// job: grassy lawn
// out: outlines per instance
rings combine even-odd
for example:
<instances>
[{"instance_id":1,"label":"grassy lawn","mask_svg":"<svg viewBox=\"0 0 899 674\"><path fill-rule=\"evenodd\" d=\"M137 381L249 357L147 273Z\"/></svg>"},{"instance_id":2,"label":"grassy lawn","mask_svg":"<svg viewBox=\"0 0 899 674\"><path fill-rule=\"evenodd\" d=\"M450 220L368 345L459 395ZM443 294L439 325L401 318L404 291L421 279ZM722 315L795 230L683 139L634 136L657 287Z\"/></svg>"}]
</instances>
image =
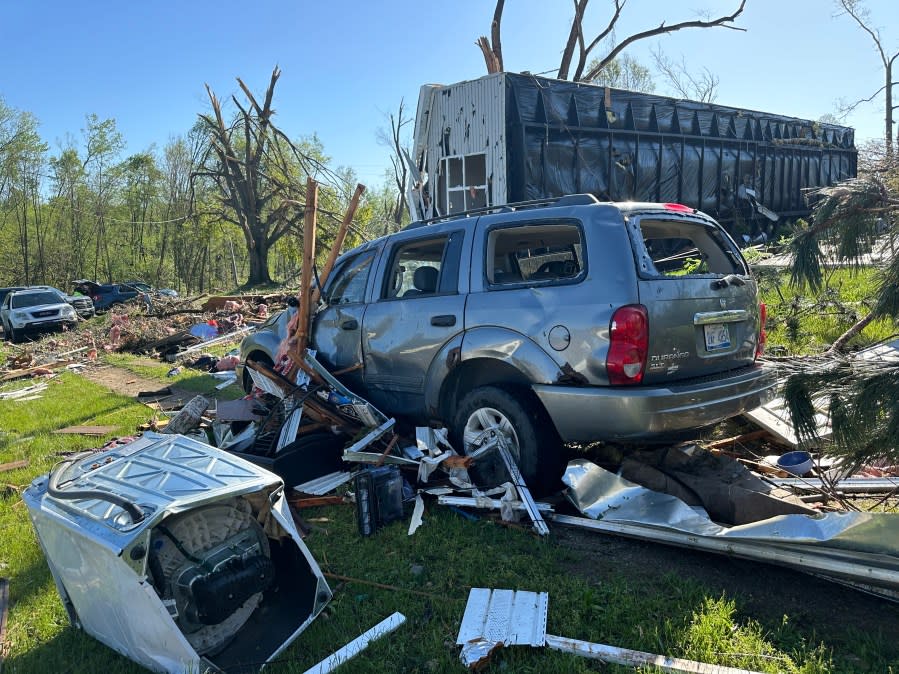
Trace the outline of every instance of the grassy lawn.
<instances>
[{"instance_id":1,"label":"grassy lawn","mask_svg":"<svg viewBox=\"0 0 899 674\"><path fill-rule=\"evenodd\" d=\"M879 270L868 267L857 270L843 269L829 270L826 280L826 288L816 295L808 289L790 286L789 270L756 269L762 294L762 301L766 303L768 314L768 343L767 352L771 355L802 355L819 353L825 350L860 318L869 313L871 299L876 295ZM899 329L892 320L875 320L852 341L851 346L861 348L880 341L899 333Z\"/></svg>"},{"instance_id":2,"label":"grassy lawn","mask_svg":"<svg viewBox=\"0 0 899 674\"><path fill-rule=\"evenodd\" d=\"M469 587L508 588L550 592L549 631L554 634L766 672L882 672L899 664L899 646L885 634L863 633L839 623L830 632L814 622L811 630L775 608L761 613L751 608L751 597L693 577L685 578L662 568L634 574L635 569L604 560L600 542L590 557L554 537L540 541L523 528L505 528L485 518L472 522L445 508L430 505L423 526L413 537L406 536L406 522L395 523L367 539L357 534L352 506L336 506L302 512L313 529L306 542L325 571L366 582L330 580L336 597L323 614L285 655L273 671L301 672L393 612L403 611L409 622L339 671L346 672L462 672L454 644ZM0 575L10 579L11 601L6 672L129 672L141 669L69 625L17 491L0 486ZM146 408L67 373L52 381L40 400L0 403L0 462L28 458L29 467L2 475L0 482L23 487L58 461L60 453L100 445L103 439L52 435L52 429L74 424L111 424L126 434L148 417ZM586 672L604 669L585 659L519 646L496 655L487 672ZM731 564L709 556L709 564Z\"/></svg>"}]
</instances>

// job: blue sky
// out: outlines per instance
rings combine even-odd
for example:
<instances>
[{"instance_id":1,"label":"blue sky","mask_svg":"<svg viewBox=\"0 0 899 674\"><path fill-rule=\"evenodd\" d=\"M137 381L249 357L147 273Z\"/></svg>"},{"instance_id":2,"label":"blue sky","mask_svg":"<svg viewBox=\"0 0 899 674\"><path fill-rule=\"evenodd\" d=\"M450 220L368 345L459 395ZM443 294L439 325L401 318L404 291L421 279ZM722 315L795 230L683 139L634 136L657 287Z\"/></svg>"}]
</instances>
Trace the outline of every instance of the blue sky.
<instances>
[{"instance_id":1,"label":"blue sky","mask_svg":"<svg viewBox=\"0 0 899 674\"><path fill-rule=\"evenodd\" d=\"M87 113L115 119L130 153L164 145L171 136L187 132L199 112L208 111L205 82L222 98L239 91L234 78L240 76L254 91L262 93L275 64L283 70L275 94L276 124L293 136L317 133L334 164L353 167L362 181L373 187L381 183L389 152L376 141L378 127L387 127L386 116L403 98L412 112L422 83L449 83L481 76L486 71L475 38L489 32L493 0L458 0L432 4L402 0L311 2L307 0L186 0L126 1L78 0L6 0L0 8L0 94L10 106L32 112L41 123L41 132L55 153L68 133L79 139ZM685 31L636 45L627 52L649 65L649 48L658 42L668 55L697 68L706 66L720 77L718 103L814 119L834 110L835 100L865 98L882 85L882 69L870 41L847 17L838 17L831 0L748 0L746 12L737 20L746 33L723 29ZM503 23L505 69L538 73L557 67L570 20L571 0L507 0ZM730 13L738 0L630 0L619 25L618 38L657 25L663 18L669 23L694 17L705 6L715 13ZM868 0L874 22L881 27L887 51L899 50L899 1ZM881 98L847 118L860 139L881 136L883 123ZM607 0L593 0L585 27L598 32L608 19Z\"/></svg>"}]
</instances>

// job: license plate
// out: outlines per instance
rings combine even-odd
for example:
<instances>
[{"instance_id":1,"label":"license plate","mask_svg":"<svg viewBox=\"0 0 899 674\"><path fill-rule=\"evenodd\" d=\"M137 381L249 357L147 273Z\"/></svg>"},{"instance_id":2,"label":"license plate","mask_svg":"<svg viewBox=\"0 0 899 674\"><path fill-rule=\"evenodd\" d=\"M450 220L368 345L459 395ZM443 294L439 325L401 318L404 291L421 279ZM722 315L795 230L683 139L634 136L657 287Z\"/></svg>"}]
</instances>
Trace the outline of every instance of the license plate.
<instances>
[{"instance_id":1,"label":"license plate","mask_svg":"<svg viewBox=\"0 0 899 674\"><path fill-rule=\"evenodd\" d=\"M710 324L704 326L704 330L705 342L707 351L713 351L725 349L731 347L729 332L727 324Z\"/></svg>"}]
</instances>

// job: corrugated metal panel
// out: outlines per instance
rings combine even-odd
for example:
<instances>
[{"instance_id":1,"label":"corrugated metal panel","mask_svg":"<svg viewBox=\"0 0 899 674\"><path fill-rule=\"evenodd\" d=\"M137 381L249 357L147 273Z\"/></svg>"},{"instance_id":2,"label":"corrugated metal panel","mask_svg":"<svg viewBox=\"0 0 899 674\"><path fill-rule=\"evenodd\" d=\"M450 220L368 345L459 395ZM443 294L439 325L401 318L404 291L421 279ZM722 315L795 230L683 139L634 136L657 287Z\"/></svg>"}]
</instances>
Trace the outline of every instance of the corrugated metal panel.
<instances>
[{"instance_id":1,"label":"corrugated metal panel","mask_svg":"<svg viewBox=\"0 0 899 674\"><path fill-rule=\"evenodd\" d=\"M506 187L506 158L504 73L498 73L473 80L442 87L423 87L420 96L420 104L430 98L426 118L420 107L416 123L416 154L427 152L426 167L431 183L432 193L436 193L437 183L436 178L441 159L448 156L462 156L486 152L488 183L490 187L489 203L505 203Z\"/></svg>"}]
</instances>

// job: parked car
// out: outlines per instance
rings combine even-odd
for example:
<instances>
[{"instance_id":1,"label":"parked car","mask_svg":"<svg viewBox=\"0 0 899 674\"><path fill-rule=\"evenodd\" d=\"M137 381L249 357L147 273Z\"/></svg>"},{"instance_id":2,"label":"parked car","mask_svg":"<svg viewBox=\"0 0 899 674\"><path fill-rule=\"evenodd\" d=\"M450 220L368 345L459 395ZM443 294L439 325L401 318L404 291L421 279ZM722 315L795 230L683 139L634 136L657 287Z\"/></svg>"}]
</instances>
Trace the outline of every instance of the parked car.
<instances>
[{"instance_id":1,"label":"parked car","mask_svg":"<svg viewBox=\"0 0 899 674\"><path fill-rule=\"evenodd\" d=\"M15 287L6 287L0 288L0 305L1 305L7 294L11 292L25 289L25 286L17 286Z\"/></svg>"},{"instance_id":2,"label":"parked car","mask_svg":"<svg viewBox=\"0 0 899 674\"><path fill-rule=\"evenodd\" d=\"M170 288L154 288L149 284L142 281L131 280L129 281L124 281L121 285L128 285L142 292L169 297L178 297L179 293L175 290Z\"/></svg>"},{"instance_id":3,"label":"parked car","mask_svg":"<svg viewBox=\"0 0 899 674\"><path fill-rule=\"evenodd\" d=\"M53 290L63 296L67 302L75 308L76 312L81 318L87 319L95 316L95 310L93 302L89 296L77 294L75 295L70 295L52 286L41 285L43 286L30 286L30 288L45 289Z\"/></svg>"},{"instance_id":4,"label":"parked car","mask_svg":"<svg viewBox=\"0 0 899 674\"><path fill-rule=\"evenodd\" d=\"M757 285L736 243L712 217L680 204L600 203L589 194L562 198L477 211L412 225L400 232L364 244L340 257L322 292L322 304L313 316L310 339L320 361L332 370L349 369L343 382L389 414L418 423L445 423L457 447L469 451L498 434L504 435L526 478L544 483L557 480L562 468L561 442L611 441L633 444L665 440L764 404L773 396L773 370L757 360L764 348L764 305L759 306ZM278 315L241 343L241 358L271 362L288 320Z\"/></svg>"},{"instance_id":5,"label":"parked car","mask_svg":"<svg viewBox=\"0 0 899 674\"><path fill-rule=\"evenodd\" d=\"M122 304L140 297L145 294L135 288L124 284L100 284L94 281L82 279L73 282L74 291L92 299L94 307L97 312L106 311L113 306Z\"/></svg>"},{"instance_id":6,"label":"parked car","mask_svg":"<svg viewBox=\"0 0 899 674\"><path fill-rule=\"evenodd\" d=\"M3 326L4 338L16 343L30 333L58 330L74 326L78 319L75 308L69 304L61 293L51 288L35 287L9 292L0 305L0 320Z\"/></svg>"}]
</instances>

